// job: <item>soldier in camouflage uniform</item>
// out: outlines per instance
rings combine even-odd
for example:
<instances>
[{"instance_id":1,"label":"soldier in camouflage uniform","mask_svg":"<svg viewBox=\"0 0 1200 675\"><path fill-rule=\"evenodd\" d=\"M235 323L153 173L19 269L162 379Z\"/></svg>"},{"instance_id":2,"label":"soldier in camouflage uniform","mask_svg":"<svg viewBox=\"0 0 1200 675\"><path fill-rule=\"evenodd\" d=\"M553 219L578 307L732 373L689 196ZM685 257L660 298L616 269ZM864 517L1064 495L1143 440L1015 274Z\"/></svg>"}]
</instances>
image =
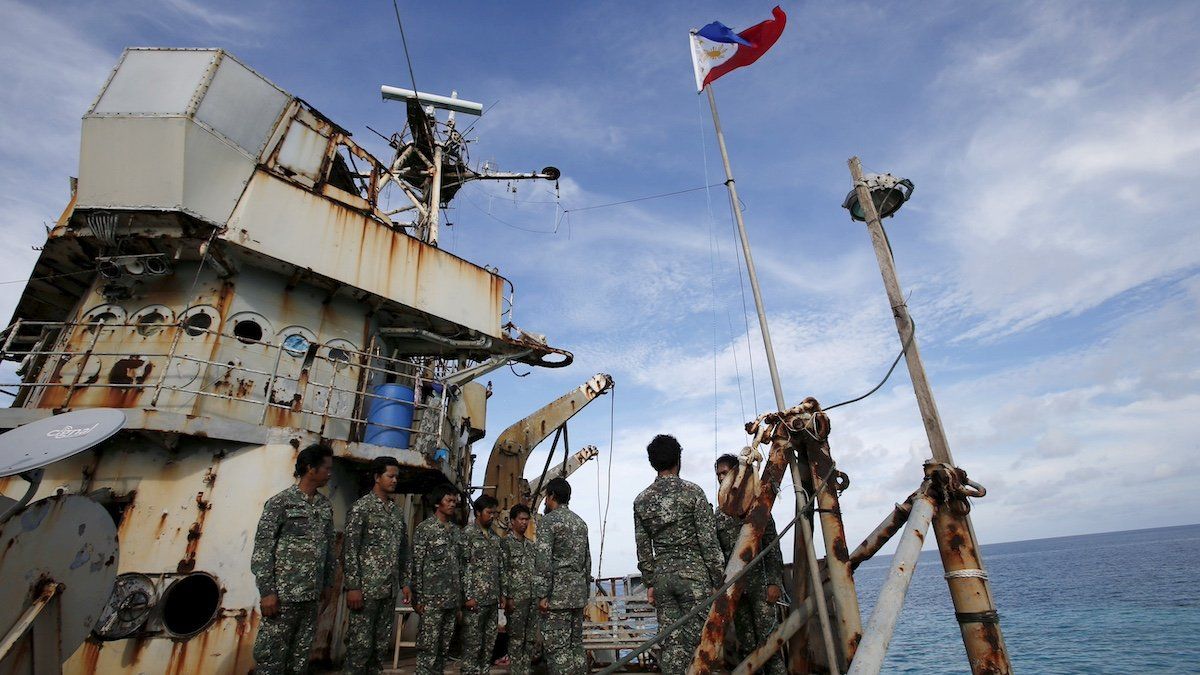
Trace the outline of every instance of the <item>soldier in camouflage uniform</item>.
<instances>
[{"instance_id":1,"label":"soldier in camouflage uniform","mask_svg":"<svg viewBox=\"0 0 1200 675\"><path fill-rule=\"evenodd\" d=\"M723 582L724 560L717 537L712 508L700 486L679 478L681 447L673 436L659 434L647 447L649 461L658 474L654 482L635 499L633 509L638 565L647 588L649 601L656 607L659 627L665 628L706 598ZM662 673L676 675L687 671L699 642L706 615L702 612L686 625L676 630L662 642L660 661Z\"/></svg>"},{"instance_id":2,"label":"soldier in camouflage uniform","mask_svg":"<svg viewBox=\"0 0 1200 675\"><path fill-rule=\"evenodd\" d=\"M539 523L534 585L534 594L539 598L538 606L544 621L542 631L546 664L551 675L577 675L588 672L582 632L584 608L590 598L591 562L587 524L567 507L572 492L569 483L559 476L546 484L545 516Z\"/></svg>"},{"instance_id":3,"label":"soldier in camouflage uniform","mask_svg":"<svg viewBox=\"0 0 1200 675\"><path fill-rule=\"evenodd\" d=\"M516 504L510 511L510 534L502 540L505 563L505 575L501 582L505 605L511 675L529 675L536 640L538 618L533 590L536 543L525 536L531 517L529 508L523 504Z\"/></svg>"},{"instance_id":4,"label":"soldier in camouflage uniform","mask_svg":"<svg viewBox=\"0 0 1200 675\"><path fill-rule=\"evenodd\" d=\"M505 574L500 537L491 531L491 524L499 504L493 496L483 495L476 499L473 506L476 521L464 529L463 542L463 555L465 563L462 647L463 653L461 672L465 675L482 675L489 671L496 639L499 606L501 601L501 588Z\"/></svg>"},{"instance_id":5,"label":"soldier in camouflage uniform","mask_svg":"<svg viewBox=\"0 0 1200 675\"><path fill-rule=\"evenodd\" d=\"M463 565L462 552L462 532L452 520L458 503L458 494L448 485L443 484L433 488L427 496L429 503L435 507L434 515L419 524L414 533L412 549L407 576L414 610L421 616L417 639L417 654L416 673L424 675L441 675L454 633L457 612L463 601L462 588Z\"/></svg>"},{"instance_id":6,"label":"soldier in camouflage uniform","mask_svg":"<svg viewBox=\"0 0 1200 675\"><path fill-rule=\"evenodd\" d=\"M408 601L406 586L401 578L407 559L407 526L400 508L392 499L398 480L400 465L394 457L383 456L375 459L371 464L374 481L372 489L352 506L347 523L344 541L344 585L347 590L347 605L350 610L349 625L346 637L346 657L344 672L355 675L380 673L392 639L398 589L405 588L404 601Z\"/></svg>"},{"instance_id":7,"label":"soldier in camouflage uniform","mask_svg":"<svg viewBox=\"0 0 1200 675\"><path fill-rule=\"evenodd\" d=\"M332 470L332 450L326 446L315 444L300 451L294 469L299 482L275 495L266 502L256 533L251 565L259 594L262 618L253 649L257 673L264 675L307 672L311 647L315 632L320 602L331 597L335 562L331 502L317 490L328 483Z\"/></svg>"},{"instance_id":8,"label":"soldier in camouflage uniform","mask_svg":"<svg viewBox=\"0 0 1200 675\"><path fill-rule=\"evenodd\" d=\"M764 643L777 626L776 606L782 591L783 561L780 546L775 546L764 556L763 560L744 576L745 583L743 596L739 600L735 616L739 661L747 655L752 648ZM715 514L718 539L726 562L732 554L743 524L742 520L729 515L717 508ZM728 473L738 469L738 458L731 454L725 454L717 459L714 466L718 482L722 482ZM760 672L778 675L785 673L784 664L777 652ZM774 518L769 518L761 543L765 545L776 538L777 534Z\"/></svg>"}]
</instances>

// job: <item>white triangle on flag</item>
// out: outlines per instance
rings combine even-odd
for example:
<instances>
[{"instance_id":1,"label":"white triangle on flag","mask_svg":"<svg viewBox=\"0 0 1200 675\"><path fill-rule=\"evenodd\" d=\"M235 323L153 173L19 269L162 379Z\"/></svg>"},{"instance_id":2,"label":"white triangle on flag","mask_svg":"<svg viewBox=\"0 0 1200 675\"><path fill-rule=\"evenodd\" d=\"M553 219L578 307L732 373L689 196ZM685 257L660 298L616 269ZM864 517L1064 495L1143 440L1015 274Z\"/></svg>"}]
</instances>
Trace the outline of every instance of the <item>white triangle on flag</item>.
<instances>
[{"instance_id":1,"label":"white triangle on flag","mask_svg":"<svg viewBox=\"0 0 1200 675\"><path fill-rule=\"evenodd\" d=\"M689 35L691 52L697 89L698 93L702 91L704 79L713 68L731 58L737 50L737 44L715 42L702 37L693 32Z\"/></svg>"}]
</instances>

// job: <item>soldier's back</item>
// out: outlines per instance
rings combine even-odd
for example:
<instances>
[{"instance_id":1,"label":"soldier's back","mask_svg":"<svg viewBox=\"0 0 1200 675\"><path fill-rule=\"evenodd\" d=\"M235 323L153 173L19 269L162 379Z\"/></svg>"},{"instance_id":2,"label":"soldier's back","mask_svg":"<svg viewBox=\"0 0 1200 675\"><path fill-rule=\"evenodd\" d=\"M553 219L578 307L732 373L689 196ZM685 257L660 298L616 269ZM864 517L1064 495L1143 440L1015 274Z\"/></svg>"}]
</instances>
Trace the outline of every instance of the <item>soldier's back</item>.
<instances>
[{"instance_id":1,"label":"soldier's back","mask_svg":"<svg viewBox=\"0 0 1200 675\"><path fill-rule=\"evenodd\" d=\"M704 526L696 520L698 509L710 512L707 498L700 486L675 476L660 476L634 500L634 513L647 529L653 542L657 571L664 572L704 573L703 579L707 579L706 564L702 547L711 535L699 529Z\"/></svg>"}]
</instances>

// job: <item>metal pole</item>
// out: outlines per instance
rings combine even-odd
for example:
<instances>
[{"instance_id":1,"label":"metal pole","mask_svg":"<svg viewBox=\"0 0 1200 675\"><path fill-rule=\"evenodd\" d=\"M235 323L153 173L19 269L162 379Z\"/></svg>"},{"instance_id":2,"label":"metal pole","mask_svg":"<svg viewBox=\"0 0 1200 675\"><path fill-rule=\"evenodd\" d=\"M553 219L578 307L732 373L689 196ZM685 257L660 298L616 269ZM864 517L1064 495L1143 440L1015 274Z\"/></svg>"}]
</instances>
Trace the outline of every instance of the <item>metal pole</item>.
<instances>
[{"instance_id":1,"label":"metal pole","mask_svg":"<svg viewBox=\"0 0 1200 675\"><path fill-rule=\"evenodd\" d=\"M835 481L828 481L817 491L816 500L819 510L822 536L826 553L825 558L830 590L836 616L838 643L842 658L840 667L844 669L854 658L859 643L863 636L862 621L844 528ZM828 441L826 436L819 441L806 439L805 445L810 471L814 481L835 470Z\"/></svg>"},{"instance_id":2,"label":"metal pole","mask_svg":"<svg viewBox=\"0 0 1200 675\"><path fill-rule=\"evenodd\" d=\"M443 150L442 145L437 143L434 150L431 185L428 197L427 232L427 242L435 246L438 242L438 232L440 213L440 196L442 180L442 156Z\"/></svg>"},{"instance_id":3,"label":"metal pole","mask_svg":"<svg viewBox=\"0 0 1200 675\"><path fill-rule=\"evenodd\" d=\"M881 590L865 630L862 642L858 648L857 655L849 671L849 675L876 675L881 671L885 656L923 545L934 511L933 500L922 493L914 502L910 516L893 558L892 566Z\"/></svg>"},{"instance_id":4,"label":"metal pole","mask_svg":"<svg viewBox=\"0 0 1200 675\"><path fill-rule=\"evenodd\" d=\"M964 643L973 673L1004 674L1011 673L1011 665L1000 629L998 617L969 515L955 513L951 508L939 508L934 527ZM901 343L905 348L905 358L935 463L954 467L948 442L921 358L917 342L912 335L913 327L879 215L864 181L859 157L852 157L848 163L859 201L862 206Z\"/></svg>"},{"instance_id":5,"label":"metal pole","mask_svg":"<svg viewBox=\"0 0 1200 675\"><path fill-rule=\"evenodd\" d=\"M734 178L714 96L711 85L706 85L704 89L709 103L726 178L725 183L728 190L758 317L777 409L781 412L787 409L776 362L760 287L753 259ZM815 567L816 556L812 538L812 528L801 514L801 527L797 529L793 554L794 568L803 555L808 558L814 567L813 574L817 573ZM812 591L819 599L818 608L823 630L826 634L827 652L833 643L829 634L829 617L823 606L824 602L823 593L819 581ZM804 592L801 574L793 574L793 602L799 602ZM790 462L792 478L797 490L801 490L800 474L797 458L793 457ZM832 668L837 662L834 652L827 655ZM802 508L801 503L797 497L796 508L798 515ZM796 640L797 650L804 642Z\"/></svg>"}]
</instances>

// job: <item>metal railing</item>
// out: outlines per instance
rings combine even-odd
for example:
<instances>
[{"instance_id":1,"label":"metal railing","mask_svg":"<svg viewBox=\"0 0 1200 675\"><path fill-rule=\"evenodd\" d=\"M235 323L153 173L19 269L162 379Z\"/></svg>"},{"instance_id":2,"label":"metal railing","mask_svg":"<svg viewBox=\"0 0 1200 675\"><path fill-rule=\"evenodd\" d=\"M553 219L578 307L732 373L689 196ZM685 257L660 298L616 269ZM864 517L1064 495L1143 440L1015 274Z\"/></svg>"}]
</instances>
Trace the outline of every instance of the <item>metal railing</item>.
<instances>
[{"instance_id":1,"label":"metal railing","mask_svg":"<svg viewBox=\"0 0 1200 675\"><path fill-rule=\"evenodd\" d=\"M333 421L349 424L346 440L361 441L369 429L409 432L409 448L437 451L442 434L447 408L446 384L437 376L433 361L394 358L380 353L373 338L366 351L359 351L342 341L322 343L306 339L289 344L228 334L186 323L50 322L18 320L1 333L0 360L19 360L18 381L0 382L0 388L15 396L21 407L54 407L66 410L84 390L140 391L144 394L124 405L168 410L195 406L199 399L225 400L246 404L234 417L261 425L267 424L273 410L300 417L290 420L296 426L318 419L322 436ZM414 422L404 427L369 417L372 402L390 402L412 407ZM379 384L402 384L415 391L412 401L377 392ZM133 369L153 363L140 377L116 372L120 363ZM194 364L195 376L178 375L187 364ZM138 336L149 338L132 344L123 338ZM106 359L114 359L110 372L102 372ZM60 401L46 400L57 390L62 390ZM152 383L148 374L159 367L162 371ZM292 397L281 401L279 389ZM185 403L177 395L192 395ZM262 413L249 414L255 405Z\"/></svg>"}]
</instances>

